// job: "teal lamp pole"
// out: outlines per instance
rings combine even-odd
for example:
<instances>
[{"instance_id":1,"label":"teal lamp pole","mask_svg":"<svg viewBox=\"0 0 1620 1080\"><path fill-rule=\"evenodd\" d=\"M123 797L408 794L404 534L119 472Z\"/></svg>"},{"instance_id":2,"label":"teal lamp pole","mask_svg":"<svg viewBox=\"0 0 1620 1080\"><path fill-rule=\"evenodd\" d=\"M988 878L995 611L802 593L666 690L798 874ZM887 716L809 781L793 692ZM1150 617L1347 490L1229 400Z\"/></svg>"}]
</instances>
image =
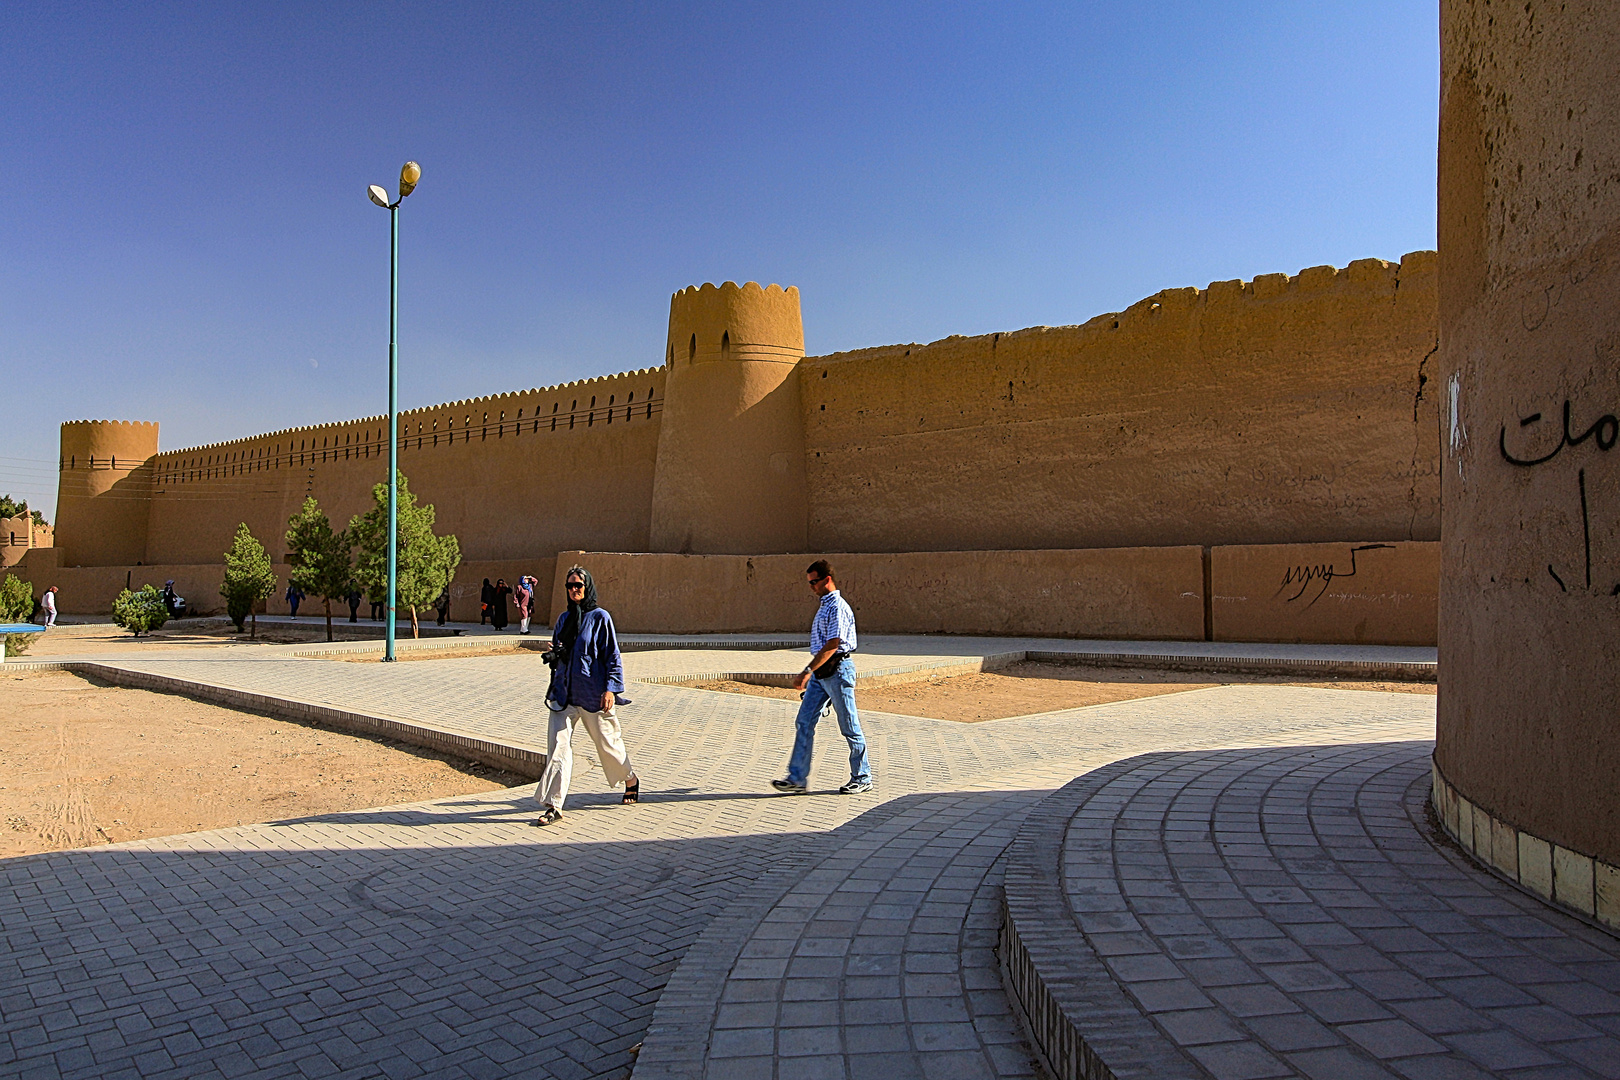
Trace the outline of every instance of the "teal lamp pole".
<instances>
[{"instance_id":1,"label":"teal lamp pole","mask_svg":"<svg viewBox=\"0 0 1620 1080\"><path fill-rule=\"evenodd\" d=\"M398 484L397 335L398 317L398 209L404 198L411 194L420 178L421 170L416 162L407 162L401 169L398 198L391 203L384 189L376 185L368 186L368 195L373 203L390 211L391 237L389 369L388 374L388 427L389 439L388 472L387 586L385 614L385 662L395 662L397 579Z\"/></svg>"}]
</instances>

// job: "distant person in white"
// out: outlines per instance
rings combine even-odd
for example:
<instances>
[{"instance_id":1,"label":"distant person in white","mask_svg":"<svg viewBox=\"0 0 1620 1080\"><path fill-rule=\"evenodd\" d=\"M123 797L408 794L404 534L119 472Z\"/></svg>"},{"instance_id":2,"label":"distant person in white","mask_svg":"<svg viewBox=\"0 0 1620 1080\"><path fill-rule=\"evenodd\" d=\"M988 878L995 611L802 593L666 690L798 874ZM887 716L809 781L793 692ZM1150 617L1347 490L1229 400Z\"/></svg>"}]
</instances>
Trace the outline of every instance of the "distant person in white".
<instances>
[{"instance_id":1,"label":"distant person in white","mask_svg":"<svg viewBox=\"0 0 1620 1080\"><path fill-rule=\"evenodd\" d=\"M44 627L48 629L56 625L57 615L56 594L58 590L56 586L51 586L46 590L41 599L41 607L45 617Z\"/></svg>"}]
</instances>

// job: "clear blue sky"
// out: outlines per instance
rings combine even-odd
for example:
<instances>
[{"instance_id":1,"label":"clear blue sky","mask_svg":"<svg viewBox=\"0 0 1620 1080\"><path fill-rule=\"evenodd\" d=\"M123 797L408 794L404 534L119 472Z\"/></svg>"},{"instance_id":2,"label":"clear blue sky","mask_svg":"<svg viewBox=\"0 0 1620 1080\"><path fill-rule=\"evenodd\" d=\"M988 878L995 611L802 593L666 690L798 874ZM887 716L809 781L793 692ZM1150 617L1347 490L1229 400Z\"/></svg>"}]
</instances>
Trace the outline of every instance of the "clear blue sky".
<instances>
[{"instance_id":1,"label":"clear blue sky","mask_svg":"<svg viewBox=\"0 0 1620 1080\"><path fill-rule=\"evenodd\" d=\"M163 449L386 410L387 215L364 199L368 182L392 186L405 158L421 162L424 180L402 210L401 402L410 407L661 363L670 293L689 284L730 279L799 286L809 353L1086 320L1160 289L1433 247L1438 56L1435 3L836 4L26 4L0 5L0 377L7 419L0 488L52 512L59 421L78 417L159 420Z\"/></svg>"}]
</instances>

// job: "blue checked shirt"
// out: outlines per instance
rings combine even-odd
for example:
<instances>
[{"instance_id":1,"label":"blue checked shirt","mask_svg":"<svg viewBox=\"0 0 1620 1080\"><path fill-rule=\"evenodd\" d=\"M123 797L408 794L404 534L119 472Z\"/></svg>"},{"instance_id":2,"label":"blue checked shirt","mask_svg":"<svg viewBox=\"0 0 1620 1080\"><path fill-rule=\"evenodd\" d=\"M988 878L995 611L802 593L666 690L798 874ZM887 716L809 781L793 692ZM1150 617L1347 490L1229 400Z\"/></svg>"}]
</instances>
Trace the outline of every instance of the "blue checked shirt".
<instances>
[{"instance_id":1,"label":"blue checked shirt","mask_svg":"<svg viewBox=\"0 0 1620 1080\"><path fill-rule=\"evenodd\" d=\"M822 597L817 614L812 624L810 639L810 651L813 656L821 651L829 639L836 637L840 640L840 651L855 652L857 645L855 618L851 607L843 598L840 591L835 590Z\"/></svg>"}]
</instances>

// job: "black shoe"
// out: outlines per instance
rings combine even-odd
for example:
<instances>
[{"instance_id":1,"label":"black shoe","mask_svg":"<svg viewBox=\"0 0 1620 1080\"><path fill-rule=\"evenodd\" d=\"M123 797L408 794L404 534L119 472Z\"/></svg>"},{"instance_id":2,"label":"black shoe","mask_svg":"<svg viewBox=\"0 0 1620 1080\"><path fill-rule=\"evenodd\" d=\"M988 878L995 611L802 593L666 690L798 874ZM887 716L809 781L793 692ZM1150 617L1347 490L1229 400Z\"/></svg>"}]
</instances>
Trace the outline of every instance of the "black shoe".
<instances>
[{"instance_id":1,"label":"black shoe","mask_svg":"<svg viewBox=\"0 0 1620 1080\"><path fill-rule=\"evenodd\" d=\"M779 792L787 794L800 794L808 792L806 785L796 783L788 779L775 779L770 782L772 787Z\"/></svg>"},{"instance_id":2,"label":"black shoe","mask_svg":"<svg viewBox=\"0 0 1620 1080\"><path fill-rule=\"evenodd\" d=\"M542 809L540 816L530 824L539 828L561 822L563 816L561 812L553 807L547 806Z\"/></svg>"}]
</instances>

